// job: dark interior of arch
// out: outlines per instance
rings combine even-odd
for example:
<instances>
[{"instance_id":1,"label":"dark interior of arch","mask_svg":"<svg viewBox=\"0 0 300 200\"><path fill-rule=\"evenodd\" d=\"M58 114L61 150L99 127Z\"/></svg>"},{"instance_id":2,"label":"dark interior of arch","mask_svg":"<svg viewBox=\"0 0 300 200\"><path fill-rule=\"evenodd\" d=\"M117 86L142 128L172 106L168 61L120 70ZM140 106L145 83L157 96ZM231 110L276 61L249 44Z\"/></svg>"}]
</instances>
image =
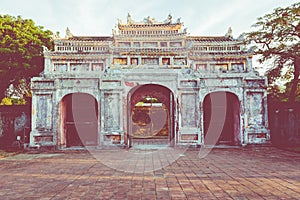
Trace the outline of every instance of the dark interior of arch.
<instances>
[{"instance_id":1,"label":"dark interior of arch","mask_svg":"<svg viewBox=\"0 0 300 200\"><path fill-rule=\"evenodd\" d=\"M69 94L65 96L62 100L64 106L62 111L62 115L64 115L64 119L63 124L66 134L66 147L83 146L93 146L97 145L98 123L98 109L97 100L91 95L83 93L72 93L74 94Z\"/></svg>"},{"instance_id":2,"label":"dark interior of arch","mask_svg":"<svg viewBox=\"0 0 300 200\"><path fill-rule=\"evenodd\" d=\"M219 138L218 139L217 143L220 144L224 144L233 145L237 144L240 140L239 136L240 128L240 122L239 118L240 114L240 103L237 96L234 94L229 92L225 92L226 94L226 99L222 105L216 105L219 106L224 106L226 109L226 114L223 128ZM203 103L204 117L204 137L205 137L208 131L209 126L214 126L214 124L219 123L221 122L217 120L212 118L212 107L215 105L212 105L211 100L212 96L221 92L215 92L208 94L205 98Z\"/></svg>"}]
</instances>

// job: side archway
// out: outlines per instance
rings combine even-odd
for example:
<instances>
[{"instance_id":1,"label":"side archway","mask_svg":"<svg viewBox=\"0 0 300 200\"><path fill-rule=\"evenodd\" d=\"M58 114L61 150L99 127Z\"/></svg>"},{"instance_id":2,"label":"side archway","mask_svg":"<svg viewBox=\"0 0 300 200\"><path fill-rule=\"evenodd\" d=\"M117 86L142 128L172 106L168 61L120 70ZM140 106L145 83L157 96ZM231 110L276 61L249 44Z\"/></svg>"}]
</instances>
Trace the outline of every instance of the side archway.
<instances>
[{"instance_id":1,"label":"side archway","mask_svg":"<svg viewBox=\"0 0 300 200\"><path fill-rule=\"evenodd\" d=\"M75 147L82 146L80 147L89 146L96 146L98 143L98 104L96 99L92 95L85 93L72 93L64 96L60 102L60 114L59 112L60 120L60 124L58 134L58 146L65 147Z\"/></svg>"},{"instance_id":2,"label":"side archway","mask_svg":"<svg viewBox=\"0 0 300 200\"><path fill-rule=\"evenodd\" d=\"M240 144L241 139L240 122L240 102L238 98L234 93L221 91L219 92L213 92L206 95L203 102L203 112L204 140L204 144L208 143L207 142L206 137L210 129L214 127L222 127L218 130L221 133L214 134L219 137L214 139L218 145L219 144L232 145L236 145ZM217 114L212 112L219 112L217 111L225 112L224 116L221 120L215 116ZM221 97L219 95L223 96L223 99L214 105L212 99Z\"/></svg>"}]
</instances>

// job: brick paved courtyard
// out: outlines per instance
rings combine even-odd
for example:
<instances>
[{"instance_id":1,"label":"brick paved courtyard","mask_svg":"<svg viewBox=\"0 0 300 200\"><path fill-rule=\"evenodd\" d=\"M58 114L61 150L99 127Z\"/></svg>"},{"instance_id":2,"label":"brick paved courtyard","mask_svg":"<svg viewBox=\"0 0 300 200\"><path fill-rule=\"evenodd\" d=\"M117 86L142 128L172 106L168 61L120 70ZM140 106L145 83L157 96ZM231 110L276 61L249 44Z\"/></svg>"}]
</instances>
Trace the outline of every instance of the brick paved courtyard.
<instances>
[{"instance_id":1,"label":"brick paved courtyard","mask_svg":"<svg viewBox=\"0 0 300 200\"><path fill-rule=\"evenodd\" d=\"M97 157L89 151L75 151L36 153L25 153L11 156L0 159L0 199L86 199L90 200L95 199L240 199L300 199L300 154L271 147L248 147L244 148L220 148L214 149L203 159L198 158L199 148L190 148L175 155L163 150L153 155L154 150L123 149L117 150L94 150L101 156ZM115 159L110 163L108 158ZM116 156L122 157L119 161Z\"/></svg>"}]
</instances>

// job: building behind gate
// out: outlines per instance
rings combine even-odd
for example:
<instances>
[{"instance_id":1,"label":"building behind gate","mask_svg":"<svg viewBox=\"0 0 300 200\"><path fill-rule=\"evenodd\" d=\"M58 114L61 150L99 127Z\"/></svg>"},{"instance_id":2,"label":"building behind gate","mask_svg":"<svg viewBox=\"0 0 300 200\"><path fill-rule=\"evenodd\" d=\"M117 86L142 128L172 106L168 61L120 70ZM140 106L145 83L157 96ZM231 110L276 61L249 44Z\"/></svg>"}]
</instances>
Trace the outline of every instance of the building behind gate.
<instances>
[{"instance_id":1,"label":"building behind gate","mask_svg":"<svg viewBox=\"0 0 300 200\"><path fill-rule=\"evenodd\" d=\"M61 149L76 146L110 146L114 145L129 146L140 144L163 144L172 146L188 144L219 144L242 145L268 142L270 137L268 129L267 108L266 78L258 75L252 68L252 53L245 48L242 36L236 39L232 37L231 29L223 36L189 36L180 19L173 21L171 14L164 22L158 22L149 17L140 22L134 21L129 14L126 22L118 21L118 25L111 36L90 37L86 36L75 36L67 29L65 38L54 37L55 46L53 51L44 49L45 64L43 74L39 77L32 78L32 130L30 136L30 146L53 146Z\"/></svg>"}]
</instances>

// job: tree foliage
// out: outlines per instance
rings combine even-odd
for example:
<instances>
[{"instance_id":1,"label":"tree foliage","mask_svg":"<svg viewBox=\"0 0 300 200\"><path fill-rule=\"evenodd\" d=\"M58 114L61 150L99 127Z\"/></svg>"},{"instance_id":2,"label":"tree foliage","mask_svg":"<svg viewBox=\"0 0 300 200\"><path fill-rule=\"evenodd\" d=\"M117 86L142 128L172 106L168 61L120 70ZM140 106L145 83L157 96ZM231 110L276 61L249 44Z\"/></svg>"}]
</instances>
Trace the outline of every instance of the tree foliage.
<instances>
[{"instance_id":1,"label":"tree foliage","mask_svg":"<svg viewBox=\"0 0 300 200\"><path fill-rule=\"evenodd\" d=\"M280 77L291 78L291 86L289 91L288 100L291 103L295 103L297 88L299 82L300 62L300 3L296 3L285 8L278 8L273 11L273 13L267 14L262 17L258 18L257 22L253 26L255 30L246 34L246 39L248 43L256 45L254 49L256 53L261 55L260 63L270 59L274 59L274 65L267 73L268 79L270 84L274 83ZM282 70L287 66L288 70Z\"/></svg>"},{"instance_id":2,"label":"tree foliage","mask_svg":"<svg viewBox=\"0 0 300 200\"><path fill-rule=\"evenodd\" d=\"M0 106L7 105L5 106L18 105L24 105L26 104L26 100L25 99L13 98L7 97L5 97L1 100L0 105Z\"/></svg>"},{"instance_id":3,"label":"tree foliage","mask_svg":"<svg viewBox=\"0 0 300 200\"><path fill-rule=\"evenodd\" d=\"M0 15L0 99L2 99L6 90L10 84L18 83L22 79L29 79L30 77L38 75L43 69L43 45L50 49L53 49L52 32L48 30L44 30L42 26L35 25L34 21L30 19L23 19L19 16L15 17L7 15Z\"/></svg>"}]
</instances>

